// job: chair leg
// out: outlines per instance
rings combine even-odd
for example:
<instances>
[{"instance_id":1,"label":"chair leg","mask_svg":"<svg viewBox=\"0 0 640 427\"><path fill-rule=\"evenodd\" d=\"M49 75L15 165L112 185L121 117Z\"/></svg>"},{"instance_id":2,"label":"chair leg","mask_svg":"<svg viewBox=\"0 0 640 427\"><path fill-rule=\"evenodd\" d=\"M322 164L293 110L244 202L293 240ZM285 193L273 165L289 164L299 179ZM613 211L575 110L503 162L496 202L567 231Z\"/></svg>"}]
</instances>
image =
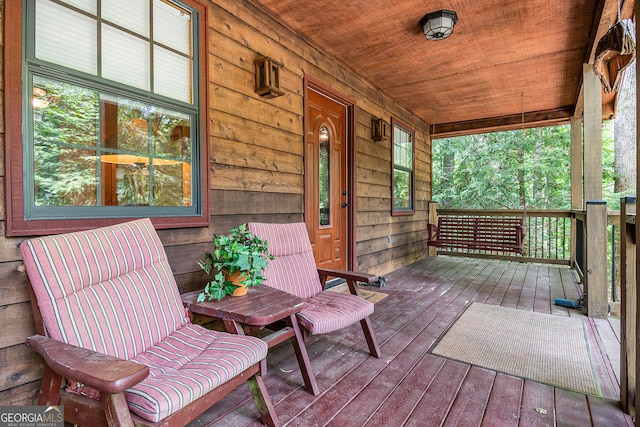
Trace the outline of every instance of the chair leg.
<instances>
[{"instance_id":1,"label":"chair leg","mask_svg":"<svg viewBox=\"0 0 640 427\"><path fill-rule=\"evenodd\" d=\"M371 323L368 316L361 320L361 324L371 355L377 358L381 358L381 354L373 329Z\"/></svg>"},{"instance_id":2,"label":"chair leg","mask_svg":"<svg viewBox=\"0 0 640 427\"><path fill-rule=\"evenodd\" d=\"M38 400L38 405L58 405L59 398L63 377L52 370L46 363L44 366Z\"/></svg>"},{"instance_id":3,"label":"chair leg","mask_svg":"<svg viewBox=\"0 0 640 427\"><path fill-rule=\"evenodd\" d=\"M107 421L108 427L135 427L126 401L123 393L112 394L106 393L101 393L100 397Z\"/></svg>"},{"instance_id":4,"label":"chair leg","mask_svg":"<svg viewBox=\"0 0 640 427\"><path fill-rule=\"evenodd\" d=\"M317 384L305 344L304 338L297 320L296 314L292 314L289 319L289 323L294 330L295 334L291 339L292 343L305 384L307 391L311 392L314 396L319 394L319 390Z\"/></svg>"},{"instance_id":5,"label":"chair leg","mask_svg":"<svg viewBox=\"0 0 640 427\"><path fill-rule=\"evenodd\" d=\"M279 427L280 423L261 375L257 374L250 378L247 382L255 401L261 416L262 422L269 427Z\"/></svg>"}]
</instances>

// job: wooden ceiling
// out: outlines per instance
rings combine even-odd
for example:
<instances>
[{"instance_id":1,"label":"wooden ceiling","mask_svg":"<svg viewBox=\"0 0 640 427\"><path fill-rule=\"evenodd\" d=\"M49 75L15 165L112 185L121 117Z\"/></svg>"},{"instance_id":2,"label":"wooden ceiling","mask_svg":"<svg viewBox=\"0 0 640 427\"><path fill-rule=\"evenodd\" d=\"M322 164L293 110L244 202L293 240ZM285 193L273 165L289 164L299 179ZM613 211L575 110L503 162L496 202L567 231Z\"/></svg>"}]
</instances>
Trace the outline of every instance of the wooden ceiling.
<instances>
[{"instance_id":1,"label":"wooden ceiling","mask_svg":"<svg viewBox=\"0 0 640 427\"><path fill-rule=\"evenodd\" d=\"M314 1L286 0L249 0L264 11L295 31L312 44L363 76L388 95L431 125L435 136L442 136L521 127L523 112L528 126L566 122L573 114L581 115L582 68L584 62L593 63L595 44L617 19L618 0L434 0L336 0ZM459 19L450 38L427 42L418 23L425 13L447 8L456 11ZM616 94L603 97L603 113L606 119L612 117ZM620 0L623 14L631 16L633 8L633 0Z\"/></svg>"}]
</instances>

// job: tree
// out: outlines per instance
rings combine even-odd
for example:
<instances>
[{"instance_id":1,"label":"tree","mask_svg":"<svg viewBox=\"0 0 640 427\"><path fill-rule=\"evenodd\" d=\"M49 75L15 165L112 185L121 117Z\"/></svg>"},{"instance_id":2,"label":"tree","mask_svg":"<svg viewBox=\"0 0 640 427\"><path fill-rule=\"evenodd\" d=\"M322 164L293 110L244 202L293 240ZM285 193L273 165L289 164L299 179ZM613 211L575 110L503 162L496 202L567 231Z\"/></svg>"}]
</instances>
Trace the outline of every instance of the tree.
<instances>
[{"instance_id":1,"label":"tree","mask_svg":"<svg viewBox=\"0 0 640 427\"><path fill-rule=\"evenodd\" d=\"M433 185L433 198L444 208L511 209L539 208L558 209L569 208L570 198L569 162L570 134L568 126L553 127L481 134L437 140L433 141L433 162L434 166Z\"/></svg>"},{"instance_id":2,"label":"tree","mask_svg":"<svg viewBox=\"0 0 640 427\"><path fill-rule=\"evenodd\" d=\"M442 208L477 209L511 209L522 210L526 208L547 209L570 209L570 126L560 126L473 135L433 140L433 200L439 202ZM619 209L619 199L621 194L614 189L614 157L613 122L608 120L603 126L603 196L610 209ZM619 156L629 157L629 153L618 152Z\"/></svg>"},{"instance_id":3,"label":"tree","mask_svg":"<svg viewBox=\"0 0 640 427\"><path fill-rule=\"evenodd\" d=\"M624 194L634 194L636 183L636 79L636 67L633 65L626 68L621 89L618 95L618 107L614 121L614 147L615 154L614 167L615 179L614 192Z\"/></svg>"}]
</instances>

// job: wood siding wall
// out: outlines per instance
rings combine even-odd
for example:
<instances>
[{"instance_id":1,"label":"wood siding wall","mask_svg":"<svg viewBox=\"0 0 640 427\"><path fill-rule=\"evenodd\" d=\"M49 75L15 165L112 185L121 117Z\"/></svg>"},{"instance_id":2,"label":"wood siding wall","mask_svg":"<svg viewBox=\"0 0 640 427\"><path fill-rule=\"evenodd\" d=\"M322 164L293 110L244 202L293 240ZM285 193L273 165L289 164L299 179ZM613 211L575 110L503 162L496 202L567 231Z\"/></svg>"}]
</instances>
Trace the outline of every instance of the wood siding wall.
<instances>
[{"instance_id":1,"label":"wood siding wall","mask_svg":"<svg viewBox=\"0 0 640 427\"><path fill-rule=\"evenodd\" d=\"M209 4L209 128L212 225L208 228L159 230L182 293L201 287L206 279L196 262L209 247L212 233L225 233L232 227L247 221L286 222L304 221L303 184L303 76L310 75L356 101L356 213L357 268L361 270L382 275L426 256L427 204L431 197L431 150L427 124L391 100L354 72L313 47L246 1L221 0ZM21 269L21 260L17 247L24 238L4 238L4 221L0 231L0 382L0 405L34 404L42 368L40 357L25 347L24 339L35 332L29 298L28 281ZM416 214L409 216L391 217L391 141L375 142L371 140L371 121L373 117L388 120L393 116L414 127L416 140ZM286 95L265 100L254 93L254 60L258 55L269 56L284 63L280 81ZM0 174L4 179L4 161L0 161ZM4 1L0 0L1 13L4 18ZM1 121L0 137L4 134ZM1 206L4 219L5 206Z\"/></svg>"}]
</instances>

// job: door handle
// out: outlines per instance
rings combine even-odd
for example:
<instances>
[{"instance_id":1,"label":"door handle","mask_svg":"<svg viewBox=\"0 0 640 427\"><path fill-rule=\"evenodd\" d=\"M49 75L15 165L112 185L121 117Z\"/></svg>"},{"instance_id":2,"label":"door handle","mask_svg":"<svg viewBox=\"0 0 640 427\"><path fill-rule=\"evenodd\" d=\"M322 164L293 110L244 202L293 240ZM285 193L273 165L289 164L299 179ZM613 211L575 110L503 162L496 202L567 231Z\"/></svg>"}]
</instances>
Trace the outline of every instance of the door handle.
<instances>
[{"instance_id":1,"label":"door handle","mask_svg":"<svg viewBox=\"0 0 640 427\"><path fill-rule=\"evenodd\" d=\"M342 202L342 207L347 207L350 205L346 202Z\"/></svg>"}]
</instances>

